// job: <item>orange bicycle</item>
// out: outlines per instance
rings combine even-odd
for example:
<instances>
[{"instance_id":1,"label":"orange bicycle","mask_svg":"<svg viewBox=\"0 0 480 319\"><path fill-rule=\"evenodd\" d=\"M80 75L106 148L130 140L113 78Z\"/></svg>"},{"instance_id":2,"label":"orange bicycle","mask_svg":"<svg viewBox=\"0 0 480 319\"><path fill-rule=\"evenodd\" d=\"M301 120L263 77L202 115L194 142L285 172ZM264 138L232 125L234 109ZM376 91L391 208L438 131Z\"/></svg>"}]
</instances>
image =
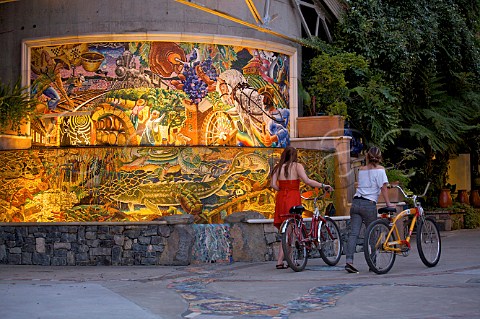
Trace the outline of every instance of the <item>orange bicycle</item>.
<instances>
[{"instance_id":1,"label":"orange bicycle","mask_svg":"<svg viewBox=\"0 0 480 319\"><path fill-rule=\"evenodd\" d=\"M313 200L314 210L309 227L307 227L307 221L301 216L305 210L304 205L295 206L290 209L289 218L284 221L281 227L282 239L282 247L286 261L293 270L299 272L305 268L310 252L314 249L318 249L321 257L326 264L333 266L339 262L342 251L342 243L340 230L336 223L328 216L322 216L318 204L318 200L326 195L326 191L322 197L317 192L316 196L310 197L302 195L302 199Z\"/></svg>"},{"instance_id":2,"label":"orange bicycle","mask_svg":"<svg viewBox=\"0 0 480 319\"><path fill-rule=\"evenodd\" d=\"M428 183L423 194L408 196L400 186L393 186L400 189L404 196L413 200L413 207L402 211L394 218L391 216L396 212L395 208L386 207L379 209L379 213L383 217L370 224L365 233L364 244L364 252L365 258L371 270L378 274L384 274L391 270L395 260L396 255L400 254L407 257L411 247L410 242L413 231L416 225L416 240L418 253L422 261L426 266L431 267L436 266L440 259L441 251L441 240L439 231L435 221L431 218L425 216L424 211L418 198L424 197L430 184ZM407 216L413 216L407 230L403 224L403 218ZM399 227L402 227L403 236L400 235Z\"/></svg>"}]
</instances>

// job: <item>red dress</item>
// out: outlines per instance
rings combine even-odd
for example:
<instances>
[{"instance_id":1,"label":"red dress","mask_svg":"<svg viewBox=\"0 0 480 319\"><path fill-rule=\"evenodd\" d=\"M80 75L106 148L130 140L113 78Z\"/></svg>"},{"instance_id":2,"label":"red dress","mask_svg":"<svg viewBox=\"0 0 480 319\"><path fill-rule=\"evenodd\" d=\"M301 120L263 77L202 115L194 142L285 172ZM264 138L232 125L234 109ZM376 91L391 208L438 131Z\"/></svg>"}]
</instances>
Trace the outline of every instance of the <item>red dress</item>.
<instances>
[{"instance_id":1,"label":"red dress","mask_svg":"<svg viewBox=\"0 0 480 319\"><path fill-rule=\"evenodd\" d=\"M301 205L301 198L299 189L300 187L300 180L278 180L278 185L280 189L276 195L276 199L274 219L274 226L279 229L282 223L288 216L290 208L294 206Z\"/></svg>"}]
</instances>

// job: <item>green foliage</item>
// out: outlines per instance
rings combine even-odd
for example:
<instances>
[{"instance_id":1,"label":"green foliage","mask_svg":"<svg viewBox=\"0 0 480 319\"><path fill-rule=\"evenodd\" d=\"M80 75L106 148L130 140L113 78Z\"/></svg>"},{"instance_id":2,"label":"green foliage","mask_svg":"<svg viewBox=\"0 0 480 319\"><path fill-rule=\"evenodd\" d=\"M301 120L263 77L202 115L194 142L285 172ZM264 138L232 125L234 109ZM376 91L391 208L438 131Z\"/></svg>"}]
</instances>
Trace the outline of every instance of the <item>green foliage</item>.
<instances>
[{"instance_id":1,"label":"green foliage","mask_svg":"<svg viewBox=\"0 0 480 319\"><path fill-rule=\"evenodd\" d=\"M464 137L478 126L474 124L472 120L479 117L480 108L478 106L478 101L468 101L467 97L458 96L454 97L448 94L444 88L447 84L439 78L427 77L424 82L425 100L423 104L423 108L416 107L412 107L406 115L405 119L409 120L412 124L409 132L412 136L426 144L434 151L455 152L457 146L463 142ZM476 102L477 105L471 104Z\"/></svg>"},{"instance_id":2,"label":"green foliage","mask_svg":"<svg viewBox=\"0 0 480 319\"><path fill-rule=\"evenodd\" d=\"M20 127L22 122L34 113L38 100L31 98L27 87L22 87L19 79L13 86L0 82L0 133L4 133L8 129L15 131L20 132Z\"/></svg>"},{"instance_id":3,"label":"green foliage","mask_svg":"<svg viewBox=\"0 0 480 319\"><path fill-rule=\"evenodd\" d=\"M469 205L461 203L455 202L452 208L454 212L464 212L464 224L465 228L470 229L480 228L480 208L475 208Z\"/></svg>"},{"instance_id":4,"label":"green foliage","mask_svg":"<svg viewBox=\"0 0 480 319\"><path fill-rule=\"evenodd\" d=\"M312 103L311 97L309 93L305 90L300 80L298 82L298 92L299 98L303 104L303 111L304 115L311 116L315 115L316 113L316 109L315 111L314 106Z\"/></svg>"},{"instance_id":5,"label":"green foliage","mask_svg":"<svg viewBox=\"0 0 480 319\"><path fill-rule=\"evenodd\" d=\"M429 179L433 181L430 194L438 194L439 190L444 186L450 155L458 153L460 149L479 153L480 141L474 137L480 134L480 39L478 35L480 31L480 0L439 0L435 1L423 0L386 1L372 0L347 0L348 9L336 29L334 45L337 49L362 55L368 61L371 73L381 74L386 87L392 88L392 96L397 100L392 104L401 105L401 130L393 130L384 136L396 142L384 154L395 153L404 148L422 148L426 155L411 163L416 170L415 185L411 185L414 192L421 191L416 189L424 186ZM366 128L372 131L377 131L376 127L367 125L375 119L367 118L361 104L348 105L352 124L364 132ZM364 96L362 89L357 89L358 96ZM371 104L367 107L378 109L378 105Z\"/></svg>"},{"instance_id":6,"label":"green foliage","mask_svg":"<svg viewBox=\"0 0 480 319\"><path fill-rule=\"evenodd\" d=\"M466 208L465 212L465 219L464 224L465 222L465 228L470 229L472 229L480 227L480 209L469 206L469 207Z\"/></svg>"},{"instance_id":7,"label":"green foliage","mask_svg":"<svg viewBox=\"0 0 480 319\"><path fill-rule=\"evenodd\" d=\"M408 188L408 185L410 181L410 175L409 173L399 169L389 169L385 171L387 172L386 173L389 183L393 183L398 182L403 187Z\"/></svg>"},{"instance_id":8,"label":"green foliage","mask_svg":"<svg viewBox=\"0 0 480 319\"><path fill-rule=\"evenodd\" d=\"M360 55L344 51L340 48L328 44L317 38L303 39L303 45L316 51L317 55L304 66L304 81L306 89L312 98L312 104L304 108L304 115L315 115L319 114L334 115L341 115L348 119L352 127L363 132L365 139L372 143L380 146L393 143L394 139L398 134L399 113L400 109L398 95L393 86L387 83L381 73L372 71L366 59Z\"/></svg>"},{"instance_id":9,"label":"green foliage","mask_svg":"<svg viewBox=\"0 0 480 319\"><path fill-rule=\"evenodd\" d=\"M347 51L360 54L368 60L371 68L382 74L391 85L397 88L399 102L402 106L403 131L412 136L404 141L409 145L413 142L419 146L428 146L435 152L451 152L460 141L477 127L471 123L477 123L480 112L478 105L478 97L471 94L478 91L480 75L480 53L477 36L480 2L442 0L436 1L418 0L394 1L384 2L376 0L349 0L346 15L338 26L336 34L336 45ZM476 17L476 22L470 22L471 17Z\"/></svg>"},{"instance_id":10,"label":"green foliage","mask_svg":"<svg viewBox=\"0 0 480 319\"><path fill-rule=\"evenodd\" d=\"M422 149L419 148L415 149L409 149L407 148L402 151L400 155L394 155L389 158L385 158L385 165L387 177L390 183L398 182L404 188L409 188L409 183L416 173L414 168L411 168L410 162L415 161L419 156L423 156L424 153Z\"/></svg>"},{"instance_id":11,"label":"green foliage","mask_svg":"<svg viewBox=\"0 0 480 319\"><path fill-rule=\"evenodd\" d=\"M346 102L351 91L347 85L346 75L347 71L354 72L364 72L368 65L365 60L352 53L342 53L334 55L330 55L326 53L322 53L312 59L310 66L310 76L305 80L306 84L307 90L310 95L315 97L315 105L318 106L318 112L328 115L336 115L347 116L347 107Z\"/></svg>"},{"instance_id":12,"label":"green foliage","mask_svg":"<svg viewBox=\"0 0 480 319\"><path fill-rule=\"evenodd\" d=\"M379 74L375 74L370 76L364 85L355 87L352 91L349 112L354 126L361 129L365 134L368 140L373 144L381 147L393 144L396 138L400 133L399 129L400 117L400 108L398 94L393 88L387 84Z\"/></svg>"}]
</instances>

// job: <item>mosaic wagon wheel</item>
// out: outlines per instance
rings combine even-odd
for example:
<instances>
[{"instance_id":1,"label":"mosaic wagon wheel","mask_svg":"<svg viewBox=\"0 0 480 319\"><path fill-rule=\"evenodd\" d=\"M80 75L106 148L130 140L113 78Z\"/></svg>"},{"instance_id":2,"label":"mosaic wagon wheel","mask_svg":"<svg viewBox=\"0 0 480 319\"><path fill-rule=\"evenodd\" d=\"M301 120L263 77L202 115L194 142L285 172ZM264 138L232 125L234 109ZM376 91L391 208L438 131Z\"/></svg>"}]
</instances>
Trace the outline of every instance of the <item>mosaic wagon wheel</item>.
<instances>
[{"instance_id":1,"label":"mosaic wagon wheel","mask_svg":"<svg viewBox=\"0 0 480 319\"><path fill-rule=\"evenodd\" d=\"M234 141L233 138L235 137L237 130L235 126L234 122L231 117L227 113L220 111L216 111L211 113L205 118L204 123L202 127L202 138L201 143L204 145L234 145Z\"/></svg>"}]
</instances>

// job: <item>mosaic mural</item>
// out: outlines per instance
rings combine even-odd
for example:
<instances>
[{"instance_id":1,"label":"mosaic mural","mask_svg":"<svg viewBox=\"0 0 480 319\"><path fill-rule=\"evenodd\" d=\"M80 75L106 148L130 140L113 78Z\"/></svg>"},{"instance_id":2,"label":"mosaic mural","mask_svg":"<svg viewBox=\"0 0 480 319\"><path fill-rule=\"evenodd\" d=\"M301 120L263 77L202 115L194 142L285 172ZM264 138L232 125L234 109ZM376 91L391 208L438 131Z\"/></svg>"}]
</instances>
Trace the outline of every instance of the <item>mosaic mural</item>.
<instances>
[{"instance_id":1,"label":"mosaic mural","mask_svg":"<svg viewBox=\"0 0 480 319\"><path fill-rule=\"evenodd\" d=\"M275 194L269 186L269 174L282 150L277 148L217 147L161 147L91 147L45 148L17 151L0 151L0 222L69 222L92 221L150 221L172 214L192 214L197 224L221 224L226 216L235 212L253 210L261 213L267 218L273 218ZM332 153L310 150L299 150L299 157L310 177L324 183L333 184L334 164Z\"/></svg>"},{"instance_id":2,"label":"mosaic mural","mask_svg":"<svg viewBox=\"0 0 480 319\"><path fill-rule=\"evenodd\" d=\"M184 145L278 147L285 147L289 142L289 56L275 52L235 46L211 44L165 42L110 42L68 44L30 48L31 92L43 102L36 107L39 115L32 125L32 134L35 145L60 146L96 145L113 146L180 146Z\"/></svg>"}]
</instances>

